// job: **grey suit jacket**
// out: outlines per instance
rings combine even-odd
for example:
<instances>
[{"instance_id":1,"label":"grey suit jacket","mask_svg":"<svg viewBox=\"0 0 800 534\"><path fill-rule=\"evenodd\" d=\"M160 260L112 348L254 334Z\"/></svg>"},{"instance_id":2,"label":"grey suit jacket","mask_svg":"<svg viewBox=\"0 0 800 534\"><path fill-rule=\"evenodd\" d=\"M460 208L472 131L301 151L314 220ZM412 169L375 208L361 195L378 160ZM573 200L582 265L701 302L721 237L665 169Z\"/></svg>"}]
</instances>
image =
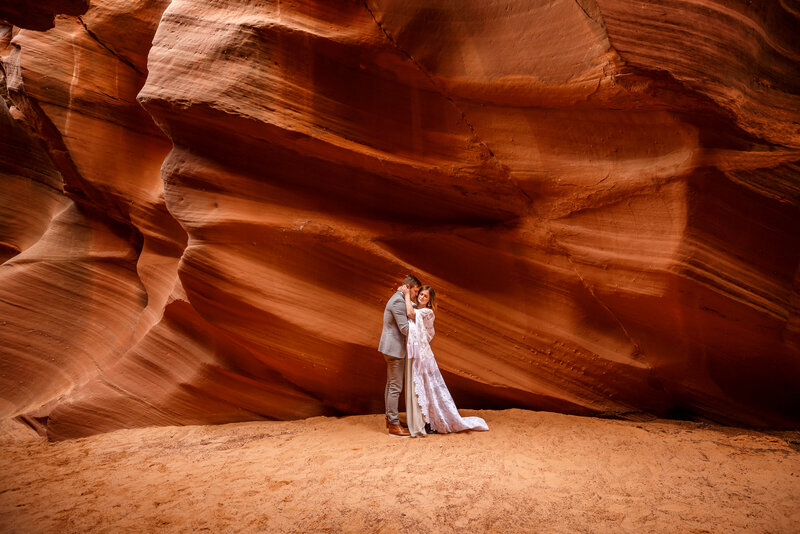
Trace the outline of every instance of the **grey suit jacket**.
<instances>
[{"instance_id":1,"label":"grey suit jacket","mask_svg":"<svg viewBox=\"0 0 800 534\"><path fill-rule=\"evenodd\" d=\"M405 298L402 292L398 291L390 298L385 307L383 319L383 327L378 350L382 353L388 356L398 358L406 358L406 336L408 333L408 320L406 312Z\"/></svg>"}]
</instances>

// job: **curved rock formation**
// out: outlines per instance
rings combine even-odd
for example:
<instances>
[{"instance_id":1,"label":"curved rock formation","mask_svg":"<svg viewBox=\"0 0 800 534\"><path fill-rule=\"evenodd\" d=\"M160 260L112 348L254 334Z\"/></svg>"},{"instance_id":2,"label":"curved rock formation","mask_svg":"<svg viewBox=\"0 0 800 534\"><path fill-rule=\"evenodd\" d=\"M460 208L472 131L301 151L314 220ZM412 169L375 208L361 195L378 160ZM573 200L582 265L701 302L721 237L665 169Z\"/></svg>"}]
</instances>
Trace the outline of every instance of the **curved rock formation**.
<instances>
[{"instance_id":1,"label":"curved rock formation","mask_svg":"<svg viewBox=\"0 0 800 534\"><path fill-rule=\"evenodd\" d=\"M379 0L343 3L238 1L209 4L188 0L96 0L81 14L63 9L45 33L32 10L0 12L10 23L3 31L5 85L0 154L4 163L0 217L0 337L0 416L28 416L57 440L125 427L382 411L383 364L376 351L382 307L400 276L411 270L437 289L441 299L434 348L460 407L523 407L581 414L695 416L751 426L797 426L800 416L800 176L800 46L795 35L800 11L789 2L689 1L636 4L614 0L548 2Z\"/></svg>"}]
</instances>

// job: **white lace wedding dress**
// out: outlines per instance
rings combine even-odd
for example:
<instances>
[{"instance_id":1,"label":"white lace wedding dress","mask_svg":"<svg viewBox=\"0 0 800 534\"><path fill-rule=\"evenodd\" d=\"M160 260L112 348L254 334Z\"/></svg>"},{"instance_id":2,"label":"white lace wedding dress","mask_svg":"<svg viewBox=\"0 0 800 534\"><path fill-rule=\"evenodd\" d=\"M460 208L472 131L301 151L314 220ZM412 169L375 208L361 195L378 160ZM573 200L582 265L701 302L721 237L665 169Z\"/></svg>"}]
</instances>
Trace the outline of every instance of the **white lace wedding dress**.
<instances>
[{"instance_id":1,"label":"white lace wedding dress","mask_svg":"<svg viewBox=\"0 0 800 534\"><path fill-rule=\"evenodd\" d=\"M409 330L407 340L406 391L407 423L412 436L420 437L425 435L424 424L428 423L432 429L439 433L447 433L468 430L489 430L486 423L481 417L461 417L446 386L430 346L430 342L434 335L434 312L429 307L416 310L416 320L409 319Z\"/></svg>"}]
</instances>

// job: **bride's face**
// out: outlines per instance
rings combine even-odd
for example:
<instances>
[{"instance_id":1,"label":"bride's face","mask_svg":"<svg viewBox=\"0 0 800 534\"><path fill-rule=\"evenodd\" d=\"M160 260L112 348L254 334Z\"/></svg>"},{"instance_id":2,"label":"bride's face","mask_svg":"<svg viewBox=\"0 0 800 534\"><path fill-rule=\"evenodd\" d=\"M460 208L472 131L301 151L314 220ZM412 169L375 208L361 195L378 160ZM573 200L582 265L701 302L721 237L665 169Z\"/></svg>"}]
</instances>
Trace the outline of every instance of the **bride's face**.
<instances>
[{"instance_id":1,"label":"bride's face","mask_svg":"<svg viewBox=\"0 0 800 534\"><path fill-rule=\"evenodd\" d=\"M426 307L430 299L429 290L423 290L419 292L418 297L418 306L421 307Z\"/></svg>"}]
</instances>

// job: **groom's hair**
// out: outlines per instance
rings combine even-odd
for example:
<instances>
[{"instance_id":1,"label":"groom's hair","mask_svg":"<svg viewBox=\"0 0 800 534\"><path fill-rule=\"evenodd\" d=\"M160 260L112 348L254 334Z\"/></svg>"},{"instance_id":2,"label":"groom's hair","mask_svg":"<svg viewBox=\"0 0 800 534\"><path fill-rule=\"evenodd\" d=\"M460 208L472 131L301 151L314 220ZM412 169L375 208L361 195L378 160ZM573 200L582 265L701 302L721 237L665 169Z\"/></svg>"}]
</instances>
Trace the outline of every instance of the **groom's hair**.
<instances>
[{"instance_id":1,"label":"groom's hair","mask_svg":"<svg viewBox=\"0 0 800 534\"><path fill-rule=\"evenodd\" d=\"M421 286L421 284L418 278L411 274L409 274L403 279L402 284L403 285L407 285L410 287L417 287Z\"/></svg>"}]
</instances>

